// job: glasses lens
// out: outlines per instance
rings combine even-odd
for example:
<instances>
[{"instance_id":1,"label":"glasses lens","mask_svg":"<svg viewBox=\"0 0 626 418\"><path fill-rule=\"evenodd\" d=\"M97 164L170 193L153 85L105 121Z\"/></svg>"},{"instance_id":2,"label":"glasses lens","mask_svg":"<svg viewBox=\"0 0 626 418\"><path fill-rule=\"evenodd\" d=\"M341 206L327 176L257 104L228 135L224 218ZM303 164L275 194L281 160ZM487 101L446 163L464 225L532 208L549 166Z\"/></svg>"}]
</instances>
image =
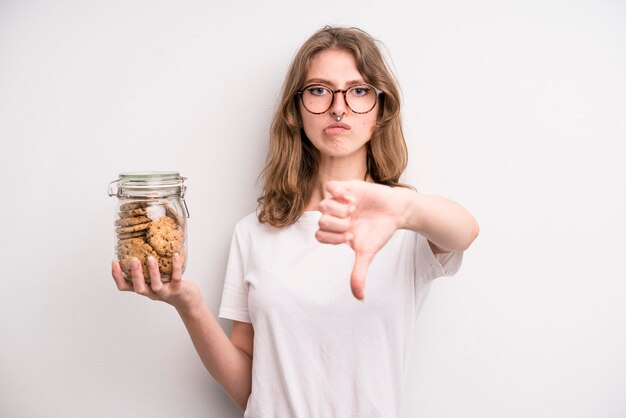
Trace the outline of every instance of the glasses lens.
<instances>
[{"instance_id":1,"label":"glasses lens","mask_svg":"<svg viewBox=\"0 0 626 418\"><path fill-rule=\"evenodd\" d=\"M302 93L302 101L304 106L309 112L316 113L323 113L330 107L333 95L329 89L323 86L317 86L313 85L306 88Z\"/></svg>"},{"instance_id":2,"label":"glasses lens","mask_svg":"<svg viewBox=\"0 0 626 418\"><path fill-rule=\"evenodd\" d=\"M360 85L349 88L346 94L346 101L351 110L356 113L365 113L370 111L376 104L377 93L373 87L368 85Z\"/></svg>"}]
</instances>

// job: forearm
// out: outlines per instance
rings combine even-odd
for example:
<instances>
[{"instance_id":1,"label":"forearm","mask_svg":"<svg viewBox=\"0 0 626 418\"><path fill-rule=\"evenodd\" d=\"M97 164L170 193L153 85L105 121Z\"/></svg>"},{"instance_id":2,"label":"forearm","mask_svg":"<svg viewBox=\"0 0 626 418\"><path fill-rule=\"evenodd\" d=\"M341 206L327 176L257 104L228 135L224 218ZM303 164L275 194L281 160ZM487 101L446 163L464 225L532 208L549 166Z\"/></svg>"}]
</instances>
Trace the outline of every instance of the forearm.
<instances>
[{"instance_id":1,"label":"forearm","mask_svg":"<svg viewBox=\"0 0 626 418\"><path fill-rule=\"evenodd\" d=\"M207 370L222 386L233 400L244 410L251 392L251 382L252 360L248 354L234 345L203 301L193 309L183 310L177 309L186 327L194 346Z\"/></svg>"},{"instance_id":2,"label":"forearm","mask_svg":"<svg viewBox=\"0 0 626 418\"><path fill-rule=\"evenodd\" d=\"M401 190L405 204L400 223L401 228L413 230L421 234L438 247L447 251L465 251L479 234L479 226L471 213L459 204L449 199L440 196L420 194L410 190Z\"/></svg>"}]
</instances>

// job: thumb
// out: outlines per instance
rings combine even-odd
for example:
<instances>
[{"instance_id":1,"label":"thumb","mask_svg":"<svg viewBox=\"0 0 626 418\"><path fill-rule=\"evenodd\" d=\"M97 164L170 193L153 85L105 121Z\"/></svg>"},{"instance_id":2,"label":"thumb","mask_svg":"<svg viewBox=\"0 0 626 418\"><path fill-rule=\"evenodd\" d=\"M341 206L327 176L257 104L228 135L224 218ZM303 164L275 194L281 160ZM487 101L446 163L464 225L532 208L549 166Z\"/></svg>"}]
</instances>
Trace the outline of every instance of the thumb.
<instances>
[{"instance_id":1,"label":"thumb","mask_svg":"<svg viewBox=\"0 0 626 418\"><path fill-rule=\"evenodd\" d=\"M355 257L355 261L351 276L351 289L353 294L356 298L360 300L364 300L365 281L368 268L374 256L374 254L363 253L357 252Z\"/></svg>"},{"instance_id":2,"label":"thumb","mask_svg":"<svg viewBox=\"0 0 626 418\"><path fill-rule=\"evenodd\" d=\"M346 181L332 180L325 183L325 190L329 193L332 198L347 201L354 201L350 191L349 183Z\"/></svg>"}]
</instances>

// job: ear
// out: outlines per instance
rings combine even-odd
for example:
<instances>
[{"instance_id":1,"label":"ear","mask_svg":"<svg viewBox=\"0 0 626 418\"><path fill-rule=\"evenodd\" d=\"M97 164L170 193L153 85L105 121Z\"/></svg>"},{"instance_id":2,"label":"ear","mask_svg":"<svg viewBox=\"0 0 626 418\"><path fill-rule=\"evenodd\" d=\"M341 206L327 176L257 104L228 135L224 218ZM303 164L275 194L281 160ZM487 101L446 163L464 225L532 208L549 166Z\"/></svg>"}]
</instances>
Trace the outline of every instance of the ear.
<instances>
[{"instance_id":1,"label":"ear","mask_svg":"<svg viewBox=\"0 0 626 418\"><path fill-rule=\"evenodd\" d=\"M385 94L381 93L378 98L378 104L379 108L378 109L378 114L377 123L379 126L382 119L384 114L385 104Z\"/></svg>"},{"instance_id":2,"label":"ear","mask_svg":"<svg viewBox=\"0 0 626 418\"><path fill-rule=\"evenodd\" d=\"M294 95L293 106L294 113L297 121L298 127L303 128L303 124L299 107L300 100L298 95Z\"/></svg>"}]
</instances>

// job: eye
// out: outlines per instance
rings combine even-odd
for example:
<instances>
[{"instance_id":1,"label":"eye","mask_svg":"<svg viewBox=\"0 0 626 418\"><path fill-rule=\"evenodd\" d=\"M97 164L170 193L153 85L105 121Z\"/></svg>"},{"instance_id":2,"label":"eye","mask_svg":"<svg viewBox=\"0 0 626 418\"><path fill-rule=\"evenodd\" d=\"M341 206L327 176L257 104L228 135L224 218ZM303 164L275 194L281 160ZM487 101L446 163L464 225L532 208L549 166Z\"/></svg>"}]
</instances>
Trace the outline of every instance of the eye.
<instances>
[{"instance_id":1,"label":"eye","mask_svg":"<svg viewBox=\"0 0 626 418\"><path fill-rule=\"evenodd\" d=\"M356 96L365 96L369 94L371 90L372 89L368 86L355 86L349 90L350 94Z\"/></svg>"},{"instance_id":2,"label":"eye","mask_svg":"<svg viewBox=\"0 0 626 418\"><path fill-rule=\"evenodd\" d=\"M308 92L314 96L322 96L326 94L329 94L330 92L326 87L320 86L312 86L307 89Z\"/></svg>"}]
</instances>

